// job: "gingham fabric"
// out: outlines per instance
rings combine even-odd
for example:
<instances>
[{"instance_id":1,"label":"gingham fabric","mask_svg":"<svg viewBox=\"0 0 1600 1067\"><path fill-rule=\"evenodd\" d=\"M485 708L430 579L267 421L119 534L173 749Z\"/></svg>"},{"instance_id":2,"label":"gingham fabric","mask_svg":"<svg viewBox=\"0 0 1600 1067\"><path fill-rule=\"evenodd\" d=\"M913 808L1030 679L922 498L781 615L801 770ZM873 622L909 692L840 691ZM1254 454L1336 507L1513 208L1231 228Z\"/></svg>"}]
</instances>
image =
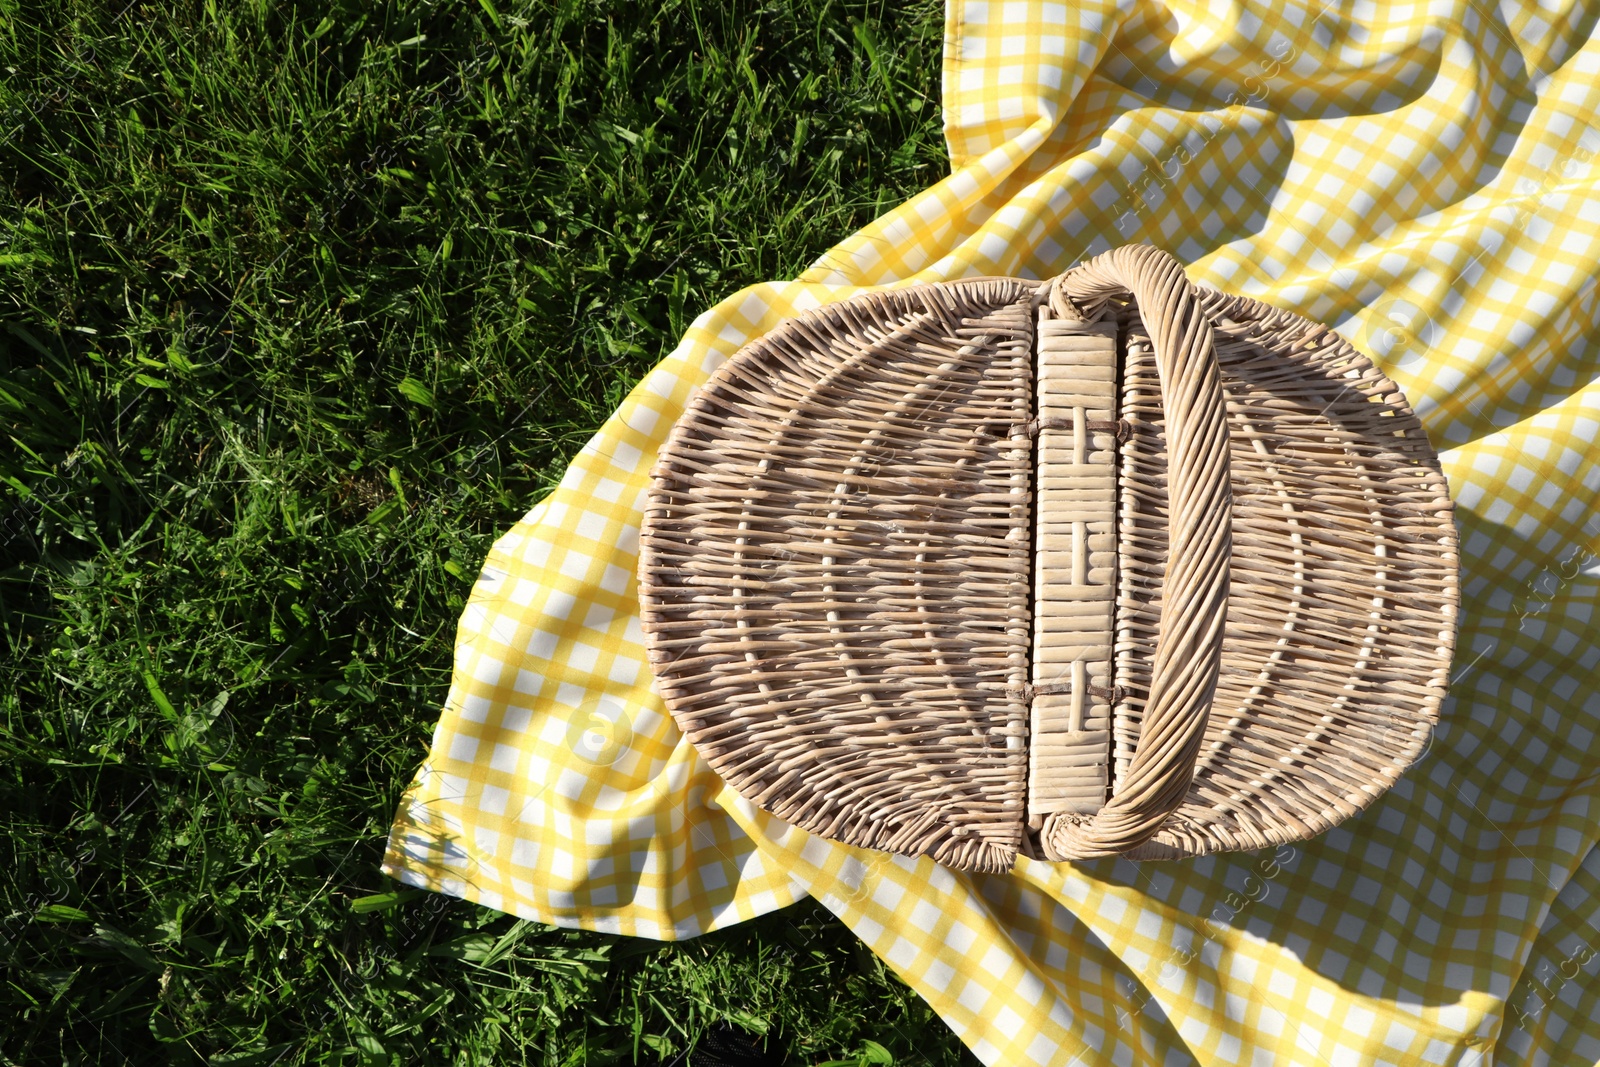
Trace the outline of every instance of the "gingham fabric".
<instances>
[{"instance_id":1,"label":"gingham fabric","mask_svg":"<svg viewBox=\"0 0 1600 1067\"><path fill-rule=\"evenodd\" d=\"M953 175L844 241L796 281L753 286L706 312L573 462L561 485L495 544L461 621L453 685L428 758L400 808L385 868L393 877L549 923L658 938L687 938L816 895L940 1013L986 1064L1544 1064L1600 1061L1600 830L1600 648L1593 611L1600 596L1600 359L1595 287L1599 250L1600 4L1433 4L1276 7L951 2L942 83ZM694 755L653 695L636 609L636 549L647 470L690 393L728 355L797 311L876 287L985 274L1047 277L1113 246L1142 240L1169 249L1197 281L1330 323L1402 385L1440 451L1458 509L1464 601L1452 691L1429 752L1370 809L1316 839L1276 850L1155 863L1020 861L1008 875L975 876L812 839L743 802Z\"/></svg>"}]
</instances>

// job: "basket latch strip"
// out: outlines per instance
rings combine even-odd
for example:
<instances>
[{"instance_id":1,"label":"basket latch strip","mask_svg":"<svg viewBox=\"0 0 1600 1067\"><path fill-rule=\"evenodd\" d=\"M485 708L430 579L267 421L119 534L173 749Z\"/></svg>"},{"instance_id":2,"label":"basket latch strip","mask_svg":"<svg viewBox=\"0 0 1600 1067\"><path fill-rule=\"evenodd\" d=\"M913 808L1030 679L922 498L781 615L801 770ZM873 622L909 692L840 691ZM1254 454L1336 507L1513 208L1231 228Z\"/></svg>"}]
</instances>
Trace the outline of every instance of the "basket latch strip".
<instances>
[{"instance_id":1,"label":"basket latch strip","mask_svg":"<svg viewBox=\"0 0 1600 1067\"><path fill-rule=\"evenodd\" d=\"M1115 555L1115 467L1118 435L1116 321L1085 322L1057 319L1046 304L1040 307L1036 346L1035 553L1028 804L1030 818L1058 812L1093 814L1105 804L1109 779Z\"/></svg>"}]
</instances>

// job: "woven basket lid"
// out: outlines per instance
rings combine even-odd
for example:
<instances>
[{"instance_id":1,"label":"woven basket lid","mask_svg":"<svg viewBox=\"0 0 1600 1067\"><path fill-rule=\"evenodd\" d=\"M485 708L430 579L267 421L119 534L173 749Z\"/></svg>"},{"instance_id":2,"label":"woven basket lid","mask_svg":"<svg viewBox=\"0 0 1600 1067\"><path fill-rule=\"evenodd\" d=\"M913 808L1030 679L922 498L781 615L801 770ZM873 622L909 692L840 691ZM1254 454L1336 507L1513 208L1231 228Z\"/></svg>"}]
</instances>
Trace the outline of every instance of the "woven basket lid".
<instances>
[{"instance_id":1,"label":"woven basket lid","mask_svg":"<svg viewBox=\"0 0 1600 1067\"><path fill-rule=\"evenodd\" d=\"M1042 859L1167 858L1272 845L1315 835L1366 806L1420 755L1436 721L1453 651L1457 592L1456 537L1440 463L1400 390L1335 332L1302 316L1190 283L1172 256L1145 244L1107 251L1046 282L991 277L875 292L797 316L730 357L695 395L660 452L641 533L641 619L661 699L697 750L742 796L802 829L845 843L936 859L956 869L1007 870L1019 851Z\"/></svg>"}]
</instances>

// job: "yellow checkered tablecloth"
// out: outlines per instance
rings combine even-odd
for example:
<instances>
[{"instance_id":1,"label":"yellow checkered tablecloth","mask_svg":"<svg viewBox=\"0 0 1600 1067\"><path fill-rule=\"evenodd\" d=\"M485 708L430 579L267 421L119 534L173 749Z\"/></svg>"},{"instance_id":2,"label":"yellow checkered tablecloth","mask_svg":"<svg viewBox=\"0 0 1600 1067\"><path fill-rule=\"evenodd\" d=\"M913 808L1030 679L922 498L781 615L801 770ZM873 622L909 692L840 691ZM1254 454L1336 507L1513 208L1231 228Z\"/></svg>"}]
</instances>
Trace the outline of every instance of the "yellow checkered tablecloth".
<instances>
[{"instance_id":1,"label":"yellow checkered tablecloth","mask_svg":"<svg viewBox=\"0 0 1600 1067\"><path fill-rule=\"evenodd\" d=\"M987 1064L1596 1063L1600 1054L1600 857L1600 679L1595 606L1600 597L1600 327L1594 282L1599 268L1600 4L1227 5L949 2L943 104L953 174L843 242L794 282L755 285L704 313L575 459L560 486L494 545L460 623L453 684L428 757L400 807L384 869L396 878L549 923L658 938L686 938L816 895L922 995ZM1369 810L1295 847L1169 862L1018 863L1007 876L975 876L813 839L743 802L696 757L653 695L638 618L634 572L646 471L690 393L729 354L798 311L876 287L985 274L1043 277L1130 240L1167 247L1199 283L1255 297L1333 325L1401 383L1442 453L1461 528L1464 603L1453 689L1429 753Z\"/></svg>"}]
</instances>

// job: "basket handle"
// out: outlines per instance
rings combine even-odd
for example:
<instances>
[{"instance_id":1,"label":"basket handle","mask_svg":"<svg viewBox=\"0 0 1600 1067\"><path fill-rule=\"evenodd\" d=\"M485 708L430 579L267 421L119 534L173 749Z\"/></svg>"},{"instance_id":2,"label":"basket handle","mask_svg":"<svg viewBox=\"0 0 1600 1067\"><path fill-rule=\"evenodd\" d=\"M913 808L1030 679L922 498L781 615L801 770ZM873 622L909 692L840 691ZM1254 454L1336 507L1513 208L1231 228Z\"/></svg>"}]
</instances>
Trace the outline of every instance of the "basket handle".
<instances>
[{"instance_id":1,"label":"basket handle","mask_svg":"<svg viewBox=\"0 0 1600 1067\"><path fill-rule=\"evenodd\" d=\"M1049 282L1051 308L1062 318L1084 318L1073 302L1131 293L1151 338L1161 386L1168 448L1169 548L1164 581L1164 602L1153 659L1152 680L1136 747L1124 780L1098 813L1079 823L1056 817L1047 834L1046 848L1069 860L1121 854L1152 838L1188 793L1205 730L1219 671L1229 591L1231 546L1231 491L1228 428L1211 324L1181 264L1165 251L1143 243L1115 248L1075 267Z\"/></svg>"}]
</instances>

